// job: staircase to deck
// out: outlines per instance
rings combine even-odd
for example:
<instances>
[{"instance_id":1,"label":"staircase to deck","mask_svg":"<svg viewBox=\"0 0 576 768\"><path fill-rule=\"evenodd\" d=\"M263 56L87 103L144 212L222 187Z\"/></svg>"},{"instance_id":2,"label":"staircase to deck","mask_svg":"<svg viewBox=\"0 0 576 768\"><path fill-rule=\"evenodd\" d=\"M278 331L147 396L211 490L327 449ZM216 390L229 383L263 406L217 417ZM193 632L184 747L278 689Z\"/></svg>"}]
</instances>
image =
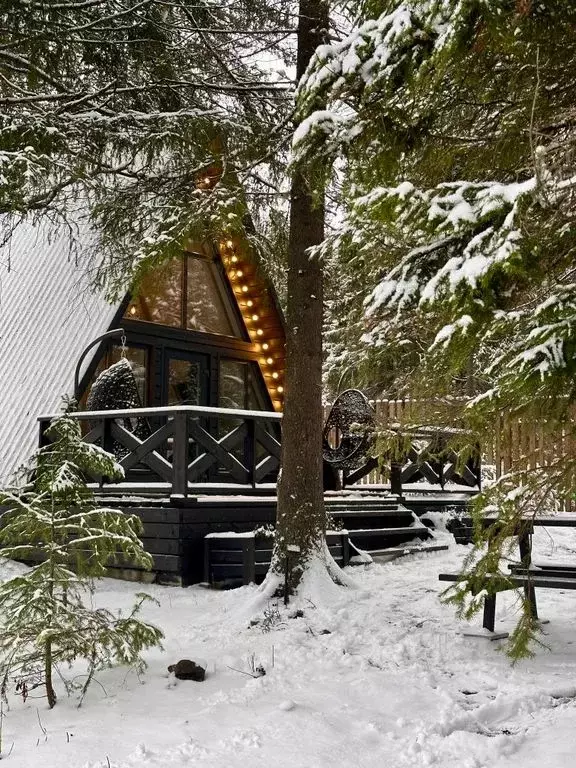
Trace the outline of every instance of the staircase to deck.
<instances>
[{"instance_id":1,"label":"staircase to deck","mask_svg":"<svg viewBox=\"0 0 576 768\"><path fill-rule=\"evenodd\" d=\"M403 505L398 498L390 495L367 495L359 496L344 492L327 495L325 501L327 511L336 526L344 528L348 531L350 542L356 550L366 552L372 556L384 554L390 550L410 543L417 545L434 538L429 528L420 521L416 514Z\"/></svg>"}]
</instances>

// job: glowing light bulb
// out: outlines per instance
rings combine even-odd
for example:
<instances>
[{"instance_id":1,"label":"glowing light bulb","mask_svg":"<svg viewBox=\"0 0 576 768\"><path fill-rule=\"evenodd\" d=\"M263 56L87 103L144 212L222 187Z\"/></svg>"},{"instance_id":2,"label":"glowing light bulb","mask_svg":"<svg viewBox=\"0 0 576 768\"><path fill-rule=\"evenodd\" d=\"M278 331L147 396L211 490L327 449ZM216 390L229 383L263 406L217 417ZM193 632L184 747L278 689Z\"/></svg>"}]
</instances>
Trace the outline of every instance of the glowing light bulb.
<instances>
[{"instance_id":1,"label":"glowing light bulb","mask_svg":"<svg viewBox=\"0 0 576 768\"><path fill-rule=\"evenodd\" d=\"M234 254L231 258L231 262L233 263L237 263L238 261L238 257L235 255Z\"/></svg>"},{"instance_id":2,"label":"glowing light bulb","mask_svg":"<svg viewBox=\"0 0 576 768\"><path fill-rule=\"evenodd\" d=\"M262 349L263 351L267 351L269 348L269 344L267 343L263 343L262 345Z\"/></svg>"},{"instance_id":3,"label":"glowing light bulb","mask_svg":"<svg viewBox=\"0 0 576 768\"><path fill-rule=\"evenodd\" d=\"M264 333L262 329L257 329L256 333L258 336L262 336L263 334Z\"/></svg>"},{"instance_id":4,"label":"glowing light bulb","mask_svg":"<svg viewBox=\"0 0 576 768\"><path fill-rule=\"evenodd\" d=\"M248 300L246 303L246 306L250 308L253 307L254 302L252 300Z\"/></svg>"},{"instance_id":5,"label":"glowing light bulb","mask_svg":"<svg viewBox=\"0 0 576 768\"><path fill-rule=\"evenodd\" d=\"M285 391L284 390L283 386L278 386L276 391L280 394L281 394Z\"/></svg>"},{"instance_id":6,"label":"glowing light bulb","mask_svg":"<svg viewBox=\"0 0 576 768\"><path fill-rule=\"evenodd\" d=\"M272 365L274 361L272 357L268 357L266 360L266 362L268 365Z\"/></svg>"},{"instance_id":7,"label":"glowing light bulb","mask_svg":"<svg viewBox=\"0 0 576 768\"><path fill-rule=\"evenodd\" d=\"M242 277L244 273L243 272L242 270L237 270L236 272L236 276L240 278Z\"/></svg>"},{"instance_id":8,"label":"glowing light bulb","mask_svg":"<svg viewBox=\"0 0 576 768\"><path fill-rule=\"evenodd\" d=\"M272 378L274 379L278 379L279 377L278 371L277 373L276 371L272 373Z\"/></svg>"},{"instance_id":9,"label":"glowing light bulb","mask_svg":"<svg viewBox=\"0 0 576 768\"><path fill-rule=\"evenodd\" d=\"M259 315L255 314L253 314L251 318L254 322L257 322L259 319Z\"/></svg>"},{"instance_id":10,"label":"glowing light bulb","mask_svg":"<svg viewBox=\"0 0 576 768\"><path fill-rule=\"evenodd\" d=\"M134 305L132 305L129 311L131 315L135 315L137 311L136 306Z\"/></svg>"},{"instance_id":11,"label":"glowing light bulb","mask_svg":"<svg viewBox=\"0 0 576 768\"><path fill-rule=\"evenodd\" d=\"M247 293L249 289L248 286L244 285L241 288L242 292Z\"/></svg>"}]
</instances>

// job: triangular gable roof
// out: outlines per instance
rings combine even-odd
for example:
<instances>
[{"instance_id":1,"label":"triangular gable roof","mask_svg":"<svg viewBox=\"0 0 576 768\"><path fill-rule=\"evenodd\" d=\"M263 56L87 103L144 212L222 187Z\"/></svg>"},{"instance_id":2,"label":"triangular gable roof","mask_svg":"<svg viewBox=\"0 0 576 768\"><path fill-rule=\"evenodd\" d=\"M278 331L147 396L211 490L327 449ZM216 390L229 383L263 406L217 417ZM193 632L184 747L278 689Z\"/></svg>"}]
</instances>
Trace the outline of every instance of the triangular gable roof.
<instances>
[{"instance_id":1,"label":"triangular gable roof","mask_svg":"<svg viewBox=\"0 0 576 768\"><path fill-rule=\"evenodd\" d=\"M22 226L17 229L9 245L0 250L0 482L5 482L38 445L38 430L37 417L42 413L53 413L59 410L62 394L72 394L75 366L82 351L90 341L108 329L120 307L108 304L102 296L90 290L84 270L76 264L71 254L68 236L63 234L49 239L43 227Z\"/></svg>"}]
</instances>

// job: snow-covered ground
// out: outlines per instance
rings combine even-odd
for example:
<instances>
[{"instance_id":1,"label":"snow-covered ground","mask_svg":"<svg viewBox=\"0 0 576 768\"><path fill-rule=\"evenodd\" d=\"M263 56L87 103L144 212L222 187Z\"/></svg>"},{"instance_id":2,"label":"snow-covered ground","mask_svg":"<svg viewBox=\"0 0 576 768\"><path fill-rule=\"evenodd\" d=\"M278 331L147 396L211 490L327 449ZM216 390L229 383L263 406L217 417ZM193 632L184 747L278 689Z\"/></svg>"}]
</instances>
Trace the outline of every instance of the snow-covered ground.
<instances>
[{"instance_id":1,"label":"snow-covered ground","mask_svg":"<svg viewBox=\"0 0 576 768\"><path fill-rule=\"evenodd\" d=\"M304 616L292 618L269 608L265 621L250 627L248 617L257 591L253 586L223 593L196 588L145 587L161 604L146 608L147 616L166 631L165 650L148 653L149 668L142 678L119 668L100 674L80 710L62 691L56 708L49 712L44 699L12 700L4 725L5 766L13 768L107 768L189 766L208 768L300 768L440 766L444 768L574 768L576 755L576 592L539 591L540 613L551 620L544 638L551 650L537 650L536 658L512 667L494 642L461 637L452 609L439 603L438 572L456 570L467 549L451 543L450 551L416 556L350 570L358 588L330 592L322 603L302 605ZM538 530L537 548L544 558L576 562L576 531L553 531ZM104 579L98 592L98 601L112 608L128 608L137 585ZM183 657L206 662L208 671L205 683L175 681L167 675L167 665ZM499 597L499 625L511 628L515 612L512 594ZM262 664L267 675L255 678L245 673ZM3 578L20 566L3 565Z\"/></svg>"}]
</instances>

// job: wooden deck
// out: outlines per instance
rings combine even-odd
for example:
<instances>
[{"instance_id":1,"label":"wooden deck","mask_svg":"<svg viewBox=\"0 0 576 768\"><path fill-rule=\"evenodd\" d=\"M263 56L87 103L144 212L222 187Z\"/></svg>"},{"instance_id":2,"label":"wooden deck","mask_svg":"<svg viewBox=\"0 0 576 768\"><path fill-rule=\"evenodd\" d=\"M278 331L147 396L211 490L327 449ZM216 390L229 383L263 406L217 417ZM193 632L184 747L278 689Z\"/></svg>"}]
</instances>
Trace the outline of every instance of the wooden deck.
<instances>
[{"instance_id":1,"label":"wooden deck","mask_svg":"<svg viewBox=\"0 0 576 768\"><path fill-rule=\"evenodd\" d=\"M178 500L177 504L169 497L112 496L107 494L104 499L106 504L136 515L142 520L144 531L142 539L146 549L154 558L154 568L151 574L140 573L134 569L119 568L115 570L116 575L127 578L150 578L161 583L193 584L204 580L207 569L205 561L205 538L211 534L229 534L250 533L257 529L274 527L276 517L276 496L259 494L229 496L225 495L201 495ZM433 534L419 518L396 497L382 492L370 493L365 491L360 497L350 492L326 494L325 503L333 527L346 530L350 544L352 557L362 551L380 553L389 548L396 548L409 542L419 544L433 538ZM234 575L231 568L229 574L221 570L219 581L232 580Z\"/></svg>"},{"instance_id":2,"label":"wooden deck","mask_svg":"<svg viewBox=\"0 0 576 768\"><path fill-rule=\"evenodd\" d=\"M154 579L161 582L188 584L199 582L204 578L204 543L207 535L217 533L247 533L264 526L273 526L276 518L276 480L280 463L281 413L188 406L85 412L74 414L82 423L86 441L98 445L115 454L126 475L121 483L110 483L103 477L88 478L101 502L139 516L144 526L143 543L154 559L154 569L150 575L119 566L114 572L125 577ZM411 445L403 463L396 462L391 471L392 487L356 485L342 491L325 493L327 510L336 527L348 530L351 546L356 549L378 552L414 541L421 542L430 538L430 531L419 519L422 513L443 508L446 502L430 499L424 503L413 494L402 496L402 482L423 479L443 485L448 475L430 463L426 445L417 448ZM470 472L462 480L468 492L479 482L479 473ZM46 441L45 429L51 417L40 417L41 444ZM371 467L372 459L366 467L353 474L359 478Z\"/></svg>"}]
</instances>

